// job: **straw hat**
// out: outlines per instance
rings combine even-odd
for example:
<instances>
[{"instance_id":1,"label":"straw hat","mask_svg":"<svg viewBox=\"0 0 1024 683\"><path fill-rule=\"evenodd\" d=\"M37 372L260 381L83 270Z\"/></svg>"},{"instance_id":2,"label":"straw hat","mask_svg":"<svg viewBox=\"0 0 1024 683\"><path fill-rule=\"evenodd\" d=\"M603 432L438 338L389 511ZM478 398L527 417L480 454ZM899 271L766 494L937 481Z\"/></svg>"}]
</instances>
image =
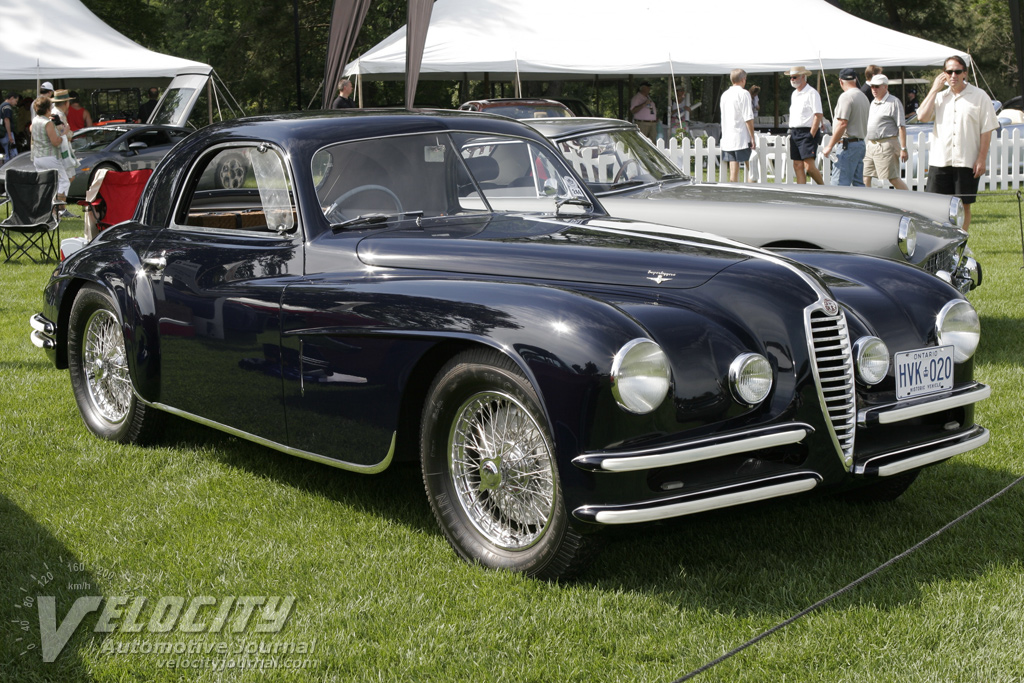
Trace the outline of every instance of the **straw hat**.
<instances>
[{"instance_id":1,"label":"straw hat","mask_svg":"<svg viewBox=\"0 0 1024 683\"><path fill-rule=\"evenodd\" d=\"M53 103L59 103L69 101L74 98L70 97L68 90L61 89L63 90L56 90L52 98L51 98Z\"/></svg>"},{"instance_id":2,"label":"straw hat","mask_svg":"<svg viewBox=\"0 0 1024 683\"><path fill-rule=\"evenodd\" d=\"M795 66L788 72L785 74L791 77L801 75L808 76L812 73L803 66Z\"/></svg>"}]
</instances>

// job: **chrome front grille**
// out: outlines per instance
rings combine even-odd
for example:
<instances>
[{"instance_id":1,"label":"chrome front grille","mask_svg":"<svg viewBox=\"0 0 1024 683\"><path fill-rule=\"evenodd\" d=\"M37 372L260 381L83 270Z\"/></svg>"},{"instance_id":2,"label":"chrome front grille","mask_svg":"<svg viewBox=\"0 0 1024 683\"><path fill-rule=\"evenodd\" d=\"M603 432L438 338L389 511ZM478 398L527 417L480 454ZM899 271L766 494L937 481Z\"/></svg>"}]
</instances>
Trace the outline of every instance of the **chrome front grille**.
<instances>
[{"instance_id":1,"label":"chrome front grille","mask_svg":"<svg viewBox=\"0 0 1024 683\"><path fill-rule=\"evenodd\" d=\"M833 439L846 467L852 466L856 426L855 388L852 348L844 314L840 309L836 315L830 315L819 309L811 309L808 318L808 332L813 361L814 374L822 407L826 414Z\"/></svg>"}]
</instances>

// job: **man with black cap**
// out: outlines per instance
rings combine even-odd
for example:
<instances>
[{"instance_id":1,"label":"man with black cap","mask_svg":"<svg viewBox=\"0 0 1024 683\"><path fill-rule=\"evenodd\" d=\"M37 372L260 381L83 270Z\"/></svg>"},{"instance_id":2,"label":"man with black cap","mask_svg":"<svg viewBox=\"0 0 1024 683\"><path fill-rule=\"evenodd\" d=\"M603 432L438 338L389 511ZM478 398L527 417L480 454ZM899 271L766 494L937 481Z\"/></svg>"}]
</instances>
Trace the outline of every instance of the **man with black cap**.
<instances>
[{"instance_id":1,"label":"man with black cap","mask_svg":"<svg viewBox=\"0 0 1024 683\"><path fill-rule=\"evenodd\" d=\"M837 161L832 165L831 184L842 186L864 186L863 175L863 161L865 153L865 141L869 104L860 94L855 69L847 68L840 71L840 82L843 92L837 100L833 135L823 151L825 156L829 156L834 149L838 149Z\"/></svg>"},{"instance_id":2,"label":"man with black cap","mask_svg":"<svg viewBox=\"0 0 1024 683\"><path fill-rule=\"evenodd\" d=\"M818 184L824 184L822 176L816 165L817 148L823 136L822 126L823 120L823 112L819 93L807 83L807 77L812 73L802 66L792 67L788 73L791 85L794 89L791 98L791 104L789 113L790 147L789 151L797 184L806 184L808 175Z\"/></svg>"},{"instance_id":3,"label":"man with black cap","mask_svg":"<svg viewBox=\"0 0 1024 683\"><path fill-rule=\"evenodd\" d=\"M630 113L634 122L643 134L653 141L657 138L657 117L656 106L650 95L651 83L647 81L642 81L637 92L630 101Z\"/></svg>"}]
</instances>

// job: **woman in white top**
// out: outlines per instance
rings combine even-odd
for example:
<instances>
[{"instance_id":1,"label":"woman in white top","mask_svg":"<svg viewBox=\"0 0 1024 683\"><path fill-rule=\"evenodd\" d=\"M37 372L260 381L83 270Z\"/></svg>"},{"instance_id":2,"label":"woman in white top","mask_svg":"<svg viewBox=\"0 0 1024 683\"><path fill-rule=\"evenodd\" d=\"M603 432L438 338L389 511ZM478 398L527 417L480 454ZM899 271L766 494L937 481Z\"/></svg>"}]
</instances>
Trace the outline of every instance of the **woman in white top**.
<instances>
[{"instance_id":1,"label":"woman in white top","mask_svg":"<svg viewBox=\"0 0 1024 683\"><path fill-rule=\"evenodd\" d=\"M65 201L70 184L70 180L66 170L60 159L60 150L61 138L50 116L53 104L49 96L44 96L37 99L33 106L35 114L31 124L31 156L35 170L40 172L54 169L58 174L58 201Z\"/></svg>"}]
</instances>

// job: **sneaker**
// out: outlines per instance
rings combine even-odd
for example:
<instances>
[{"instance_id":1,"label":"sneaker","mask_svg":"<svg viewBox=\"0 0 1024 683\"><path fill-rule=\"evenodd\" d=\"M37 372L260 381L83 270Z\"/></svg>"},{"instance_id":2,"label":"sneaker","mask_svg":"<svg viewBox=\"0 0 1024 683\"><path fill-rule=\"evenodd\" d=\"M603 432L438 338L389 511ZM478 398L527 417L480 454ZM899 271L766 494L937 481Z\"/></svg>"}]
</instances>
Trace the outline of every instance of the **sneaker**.
<instances>
[{"instance_id":1,"label":"sneaker","mask_svg":"<svg viewBox=\"0 0 1024 683\"><path fill-rule=\"evenodd\" d=\"M60 214L62 218L79 218L79 216L65 209L61 214Z\"/></svg>"}]
</instances>

